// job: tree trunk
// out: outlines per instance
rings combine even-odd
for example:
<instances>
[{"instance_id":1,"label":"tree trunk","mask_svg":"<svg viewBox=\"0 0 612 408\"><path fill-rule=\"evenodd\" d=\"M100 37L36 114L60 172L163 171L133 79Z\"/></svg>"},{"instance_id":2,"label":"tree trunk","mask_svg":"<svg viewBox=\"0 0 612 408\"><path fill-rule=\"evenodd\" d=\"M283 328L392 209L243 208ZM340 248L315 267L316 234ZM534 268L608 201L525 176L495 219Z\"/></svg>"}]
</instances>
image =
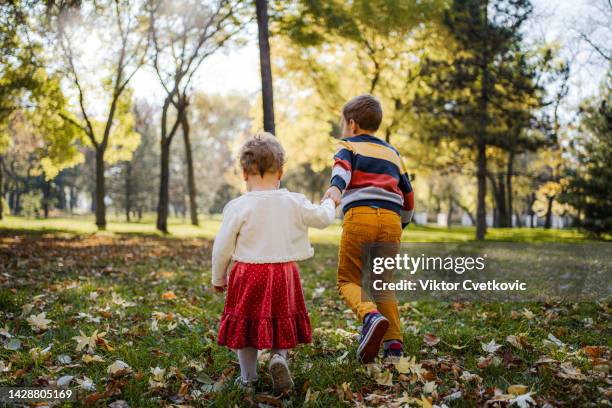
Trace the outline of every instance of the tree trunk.
<instances>
[{"instance_id":1,"label":"tree trunk","mask_svg":"<svg viewBox=\"0 0 612 408\"><path fill-rule=\"evenodd\" d=\"M74 207L76 202L76 198L75 189L73 185L70 185L69 188L69 210L71 215L72 215L74 211Z\"/></svg>"},{"instance_id":2,"label":"tree trunk","mask_svg":"<svg viewBox=\"0 0 612 408\"><path fill-rule=\"evenodd\" d=\"M509 212L507 210L506 203L506 188L505 184L504 175L500 173L498 176L498 197L497 201L498 217L498 226L504 228L508 227L508 216Z\"/></svg>"},{"instance_id":3,"label":"tree trunk","mask_svg":"<svg viewBox=\"0 0 612 408\"><path fill-rule=\"evenodd\" d=\"M269 35L268 24L267 0L255 0L258 29L258 35L262 89L263 115L263 126L265 131L275 134L275 125L273 103L273 88L270 55Z\"/></svg>"},{"instance_id":4,"label":"tree trunk","mask_svg":"<svg viewBox=\"0 0 612 408\"><path fill-rule=\"evenodd\" d=\"M42 203L44 218L47 219L49 215L49 211L50 191L50 182L46 181L44 177L44 172L43 174L43 196Z\"/></svg>"},{"instance_id":5,"label":"tree trunk","mask_svg":"<svg viewBox=\"0 0 612 408\"><path fill-rule=\"evenodd\" d=\"M535 201L535 194L531 193L528 200L528 207L529 223L529 227L532 228L534 227L533 217L534 217L533 205Z\"/></svg>"},{"instance_id":6,"label":"tree trunk","mask_svg":"<svg viewBox=\"0 0 612 408\"><path fill-rule=\"evenodd\" d=\"M486 205L485 201L486 197L486 173L487 169L486 152L486 143L481 140L478 145L477 168L477 188L478 186L477 196L476 231L476 240L483 240L485 236L487 227L486 224Z\"/></svg>"},{"instance_id":7,"label":"tree trunk","mask_svg":"<svg viewBox=\"0 0 612 408\"><path fill-rule=\"evenodd\" d=\"M162 110L161 123L160 156L160 180L158 202L156 228L165 234L168 234L167 222L169 207L169 181L170 173L169 168L170 148L172 139L182 112L180 109L177 113L177 118L169 134L168 132L167 121L168 110L172 101L172 95L169 95L165 98Z\"/></svg>"},{"instance_id":8,"label":"tree trunk","mask_svg":"<svg viewBox=\"0 0 612 408\"><path fill-rule=\"evenodd\" d=\"M517 212L515 213L516 221L516 226L520 228L522 228L524 226L519 213ZM514 228L514 225L513 226Z\"/></svg>"},{"instance_id":9,"label":"tree trunk","mask_svg":"<svg viewBox=\"0 0 612 408\"><path fill-rule=\"evenodd\" d=\"M104 149L98 147L96 150L96 159L95 163L96 177L95 204L95 210L96 224L99 230L106 230L106 210L104 198L105 198L105 179L104 174L105 170L104 155Z\"/></svg>"},{"instance_id":10,"label":"tree trunk","mask_svg":"<svg viewBox=\"0 0 612 408\"><path fill-rule=\"evenodd\" d=\"M186 113L183 113L181 122L183 134L187 167L189 204L190 210L191 224L195 226L199 225L198 221L197 204L196 200L197 196L194 174L194 170L191 145L189 133L190 130L187 115Z\"/></svg>"},{"instance_id":11,"label":"tree trunk","mask_svg":"<svg viewBox=\"0 0 612 408\"><path fill-rule=\"evenodd\" d=\"M157 213L157 224L156 226L158 230L164 233L168 233L167 222L169 206L169 167L170 145L166 140L162 140L161 145L161 162L160 185L158 206Z\"/></svg>"},{"instance_id":12,"label":"tree trunk","mask_svg":"<svg viewBox=\"0 0 612 408\"><path fill-rule=\"evenodd\" d=\"M131 221L130 217L131 207L131 201L132 191L131 180L132 166L130 162L127 162L126 165L125 189L125 209L126 221L129 222Z\"/></svg>"},{"instance_id":13,"label":"tree trunk","mask_svg":"<svg viewBox=\"0 0 612 408\"><path fill-rule=\"evenodd\" d=\"M506 175L507 199L507 209L508 217L507 224L509 227L513 227L512 217L513 211L513 190L512 186L513 170L513 164L515 156L514 151L510 151L508 159ZM517 216L517 223L519 219Z\"/></svg>"},{"instance_id":14,"label":"tree trunk","mask_svg":"<svg viewBox=\"0 0 612 408\"><path fill-rule=\"evenodd\" d=\"M551 197L547 197L548 201L547 205L547 209L545 217L545 221L544 228L546 229L550 229L552 225L552 207L555 196L549 196Z\"/></svg>"},{"instance_id":15,"label":"tree trunk","mask_svg":"<svg viewBox=\"0 0 612 408\"><path fill-rule=\"evenodd\" d=\"M452 195L449 199L449 201L448 206L449 204L447 215L447 228L450 228L451 226L451 222L453 211L453 200Z\"/></svg>"},{"instance_id":16,"label":"tree trunk","mask_svg":"<svg viewBox=\"0 0 612 408\"><path fill-rule=\"evenodd\" d=\"M4 183L3 176L3 157L4 156L0 155L0 220L4 219L3 218L4 202L3 181Z\"/></svg>"}]
</instances>

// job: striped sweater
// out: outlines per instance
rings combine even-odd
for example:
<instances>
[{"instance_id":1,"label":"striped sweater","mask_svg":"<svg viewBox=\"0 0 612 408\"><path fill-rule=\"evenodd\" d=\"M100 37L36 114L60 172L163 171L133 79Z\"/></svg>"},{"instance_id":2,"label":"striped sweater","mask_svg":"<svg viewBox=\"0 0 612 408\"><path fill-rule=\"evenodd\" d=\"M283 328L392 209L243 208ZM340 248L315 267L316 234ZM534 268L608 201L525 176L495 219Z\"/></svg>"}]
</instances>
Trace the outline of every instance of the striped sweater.
<instances>
[{"instance_id":1,"label":"striped sweater","mask_svg":"<svg viewBox=\"0 0 612 408\"><path fill-rule=\"evenodd\" d=\"M332 172L331 185L338 187L343 194L341 205L345 214L352 207L365 206L388 209L397 212L401 217L402 227L406 226L411 220L414 207L414 193L402 160L398 152L394 147L382 140L370 135L364 134L346 138L339 142L338 150L334 156L334 163Z\"/></svg>"}]
</instances>

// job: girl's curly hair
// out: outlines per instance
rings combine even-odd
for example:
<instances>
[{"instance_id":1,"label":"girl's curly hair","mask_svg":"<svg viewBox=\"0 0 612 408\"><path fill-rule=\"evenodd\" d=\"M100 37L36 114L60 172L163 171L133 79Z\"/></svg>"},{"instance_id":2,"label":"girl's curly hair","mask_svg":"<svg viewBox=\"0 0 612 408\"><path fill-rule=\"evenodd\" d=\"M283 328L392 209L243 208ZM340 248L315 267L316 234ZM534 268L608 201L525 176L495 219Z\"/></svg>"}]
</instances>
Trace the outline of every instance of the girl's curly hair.
<instances>
[{"instance_id":1,"label":"girl's curly hair","mask_svg":"<svg viewBox=\"0 0 612 408\"><path fill-rule=\"evenodd\" d=\"M265 173L278 171L282 168L285 162L285 152L278 139L268 132L260 132L255 135L244 143L240 150L240 163L243 170L249 174L259 174L263 177Z\"/></svg>"}]
</instances>

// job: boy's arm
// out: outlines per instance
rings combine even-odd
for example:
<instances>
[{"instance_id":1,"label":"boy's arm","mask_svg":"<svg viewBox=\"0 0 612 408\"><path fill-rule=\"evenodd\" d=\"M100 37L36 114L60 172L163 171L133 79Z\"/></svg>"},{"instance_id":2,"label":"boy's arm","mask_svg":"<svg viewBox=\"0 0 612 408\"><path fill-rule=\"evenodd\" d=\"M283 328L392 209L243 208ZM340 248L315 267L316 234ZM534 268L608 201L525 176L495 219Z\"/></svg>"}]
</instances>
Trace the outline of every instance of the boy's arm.
<instances>
[{"instance_id":1,"label":"boy's arm","mask_svg":"<svg viewBox=\"0 0 612 408\"><path fill-rule=\"evenodd\" d=\"M412 186L408 175L406 171L404 170L400 177L399 187L402 192L404 201L403 206L401 212L401 218L402 228L405 228L411 221L414 211L414 194Z\"/></svg>"},{"instance_id":2,"label":"boy's arm","mask_svg":"<svg viewBox=\"0 0 612 408\"><path fill-rule=\"evenodd\" d=\"M339 205L341 197L351 180L352 170L353 154L349 144L343 141L339 143L339 147L334 157L334 163L332 169L332 176L330 182L330 187L325 194L324 198L330 198L334 201L336 205Z\"/></svg>"},{"instance_id":3,"label":"boy's arm","mask_svg":"<svg viewBox=\"0 0 612 408\"><path fill-rule=\"evenodd\" d=\"M332 169L332 176L330 181L330 185L338 188L338 189L342 194L351 181L352 170L353 154L349 144L343 141L339 143L339 148L334 157L334 163Z\"/></svg>"},{"instance_id":4,"label":"boy's arm","mask_svg":"<svg viewBox=\"0 0 612 408\"><path fill-rule=\"evenodd\" d=\"M312 204L306 197L303 197L302 204L302 211L304 224L308 226L321 229L326 227L332 223L335 217L335 204L333 200L329 198L323 200L321 204L319 205Z\"/></svg>"},{"instance_id":5,"label":"boy's arm","mask_svg":"<svg viewBox=\"0 0 612 408\"><path fill-rule=\"evenodd\" d=\"M227 284L226 280L227 270L235 249L237 237L241 226L241 221L238 213L233 211L233 207L230 203L223 211L223 218L220 230L215 238L212 253L212 284L216 287L223 287Z\"/></svg>"}]
</instances>

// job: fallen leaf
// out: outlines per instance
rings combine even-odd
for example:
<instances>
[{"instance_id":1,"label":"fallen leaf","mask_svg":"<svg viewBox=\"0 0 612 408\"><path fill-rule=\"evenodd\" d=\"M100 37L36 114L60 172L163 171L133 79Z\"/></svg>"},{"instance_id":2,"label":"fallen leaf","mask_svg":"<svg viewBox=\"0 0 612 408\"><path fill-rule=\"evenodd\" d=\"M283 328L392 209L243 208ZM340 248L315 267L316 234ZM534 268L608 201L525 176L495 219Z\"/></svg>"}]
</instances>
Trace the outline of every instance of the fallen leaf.
<instances>
[{"instance_id":1,"label":"fallen leaf","mask_svg":"<svg viewBox=\"0 0 612 408\"><path fill-rule=\"evenodd\" d=\"M433 381L429 381L425 383L423 387L423 392L426 394L430 394L436 391L437 387L436 383Z\"/></svg>"},{"instance_id":2,"label":"fallen leaf","mask_svg":"<svg viewBox=\"0 0 612 408\"><path fill-rule=\"evenodd\" d=\"M482 345L481 346L484 351L491 354L495 353L501 346L502 345L497 344L494 339L487 343L482 343Z\"/></svg>"},{"instance_id":3,"label":"fallen leaf","mask_svg":"<svg viewBox=\"0 0 612 408\"><path fill-rule=\"evenodd\" d=\"M597 358L602 356L604 352L604 348L603 347L593 346L587 346L583 348L583 350L586 355L592 358Z\"/></svg>"},{"instance_id":4,"label":"fallen leaf","mask_svg":"<svg viewBox=\"0 0 612 408\"><path fill-rule=\"evenodd\" d=\"M90 352L94 350L99 339L100 339L106 334L105 332L99 333L96 329L91 336L85 335L81 330L79 336L74 336L73 339L77 341L76 351L80 351L87 347Z\"/></svg>"},{"instance_id":5,"label":"fallen leaf","mask_svg":"<svg viewBox=\"0 0 612 408\"><path fill-rule=\"evenodd\" d=\"M162 299L169 300L173 300L177 298L177 297L173 291L169 291L162 294Z\"/></svg>"},{"instance_id":6,"label":"fallen leaf","mask_svg":"<svg viewBox=\"0 0 612 408\"><path fill-rule=\"evenodd\" d=\"M522 312L522 314L526 319L531 320L535 317L535 314L528 309L526 308L524 308Z\"/></svg>"},{"instance_id":7,"label":"fallen leaf","mask_svg":"<svg viewBox=\"0 0 612 408\"><path fill-rule=\"evenodd\" d=\"M87 364L94 362L103 362L104 360L101 356L97 355L84 354L82 357L82 361Z\"/></svg>"},{"instance_id":8,"label":"fallen leaf","mask_svg":"<svg viewBox=\"0 0 612 408\"><path fill-rule=\"evenodd\" d=\"M120 360L116 360L115 362L108 366L107 371L111 376L117 376L129 373L131 372L131 369L128 364Z\"/></svg>"},{"instance_id":9,"label":"fallen leaf","mask_svg":"<svg viewBox=\"0 0 612 408\"><path fill-rule=\"evenodd\" d=\"M391 372L387 370L384 370L375 377L377 384L385 386L392 386L393 384L393 376Z\"/></svg>"},{"instance_id":10,"label":"fallen leaf","mask_svg":"<svg viewBox=\"0 0 612 408\"><path fill-rule=\"evenodd\" d=\"M72 358L68 355L60 355L57 357L57 361L61 364L65 364L63 365L69 364L72 362Z\"/></svg>"},{"instance_id":11,"label":"fallen leaf","mask_svg":"<svg viewBox=\"0 0 612 408\"><path fill-rule=\"evenodd\" d=\"M95 391L95 386L92 380L86 376L84 376L83 379L78 379L77 377L76 381L82 389L89 391Z\"/></svg>"},{"instance_id":12,"label":"fallen leaf","mask_svg":"<svg viewBox=\"0 0 612 408\"><path fill-rule=\"evenodd\" d=\"M44 312L39 313L41 314L36 315L32 315L27 318L27 321L34 330L40 331L48 329L49 325L52 321L52 320L46 318L46 313Z\"/></svg>"},{"instance_id":13,"label":"fallen leaf","mask_svg":"<svg viewBox=\"0 0 612 408\"><path fill-rule=\"evenodd\" d=\"M430 333L426 333L423 337L423 341L428 345L432 347L436 346L440 341L440 338Z\"/></svg>"},{"instance_id":14,"label":"fallen leaf","mask_svg":"<svg viewBox=\"0 0 612 408\"><path fill-rule=\"evenodd\" d=\"M507 392L508 394L521 395L525 394L527 392L528 388L527 386L523 385L512 385L508 387Z\"/></svg>"},{"instance_id":15,"label":"fallen leaf","mask_svg":"<svg viewBox=\"0 0 612 408\"><path fill-rule=\"evenodd\" d=\"M20 340L15 338L11 338L5 345L5 349L13 351L17 351L17 350L21 349L22 344Z\"/></svg>"},{"instance_id":16,"label":"fallen leaf","mask_svg":"<svg viewBox=\"0 0 612 408\"><path fill-rule=\"evenodd\" d=\"M61 377L56 382L58 387L67 387L74 378L74 376L69 375L65 375Z\"/></svg>"},{"instance_id":17,"label":"fallen leaf","mask_svg":"<svg viewBox=\"0 0 612 408\"><path fill-rule=\"evenodd\" d=\"M531 396L532 394L530 393L526 393L528 394L520 395L510 401L511 404L515 404L520 408L528 408L536 405L536 403Z\"/></svg>"},{"instance_id":18,"label":"fallen leaf","mask_svg":"<svg viewBox=\"0 0 612 408\"><path fill-rule=\"evenodd\" d=\"M551 333L549 333L547 337L548 339L549 340L554 343L557 347L561 348L565 346L565 344Z\"/></svg>"},{"instance_id":19,"label":"fallen leaf","mask_svg":"<svg viewBox=\"0 0 612 408\"><path fill-rule=\"evenodd\" d=\"M478 360L477 364L478 368L482 369L486 369L492 363L494 356L495 355L489 355L486 357L480 357Z\"/></svg>"},{"instance_id":20,"label":"fallen leaf","mask_svg":"<svg viewBox=\"0 0 612 408\"><path fill-rule=\"evenodd\" d=\"M130 408L130 405L124 400L116 400L108 405L109 408Z\"/></svg>"},{"instance_id":21,"label":"fallen leaf","mask_svg":"<svg viewBox=\"0 0 612 408\"><path fill-rule=\"evenodd\" d=\"M571 363L567 362L560 365L560 371L556 374L562 378L573 380L583 381L587 379L587 378L579 369L574 367Z\"/></svg>"}]
</instances>

